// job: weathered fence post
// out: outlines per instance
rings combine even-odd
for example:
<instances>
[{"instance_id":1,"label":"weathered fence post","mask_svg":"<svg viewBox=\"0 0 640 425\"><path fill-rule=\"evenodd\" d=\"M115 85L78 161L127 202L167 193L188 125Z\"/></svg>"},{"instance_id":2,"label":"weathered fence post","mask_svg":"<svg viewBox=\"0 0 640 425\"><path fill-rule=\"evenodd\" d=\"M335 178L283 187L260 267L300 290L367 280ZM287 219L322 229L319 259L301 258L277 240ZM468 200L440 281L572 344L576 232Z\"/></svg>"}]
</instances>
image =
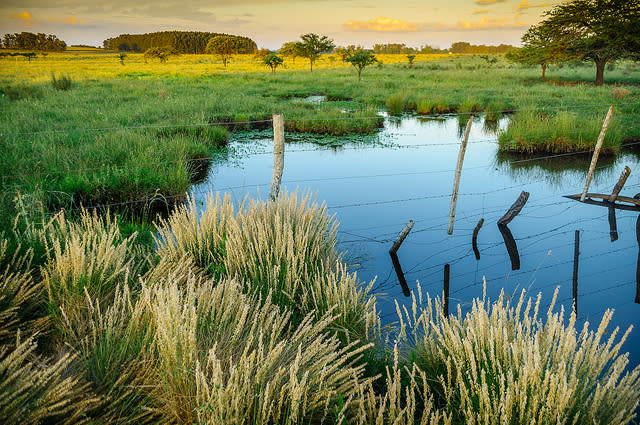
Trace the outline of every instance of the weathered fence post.
<instances>
[{"instance_id":1,"label":"weathered fence post","mask_svg":"<svg viewBox=\"0 0 640 425\"><path fill-rule=\"evenodd\" d=\"M410 220L399 234L389 251L390 254L395 254L405 239L412 229L414 225L414 221Z\"/></svg>"},{"instance_id":2,"label":"weathered fence post","mask_svg":"<svg viewBox=\"0 0 640 425\"><path fill-rule=\"evenodd\" d=\"M635 303L640 304L640 214L637 219L636 226L636 232L637 242L639 246L638 260L637 264L636 279L636 290Z\"/></svg>"},{"instance_id":3,"label":"weathered fence post","mask_svg":"<svg viewBox=\"0 0 640 425\"><path fill-rule=\"evenodd\" d=\"M580 200L581 202L585 200L592 178L593 174L595 170L598 158L604 139L613 111L613 107L610 106L602 127L600 134L598 138L592 158L586 181Z\"/></svg>"},{"instance_id":4,"label":"weathered fence post","mask_svg":"<svg viewBox=\"0 0 640 425\"><path fill-rule=\"evenodd\" d=\"M450 272L450 265L445 263L444 270L443 295L444 300L443 301L443 305L444 315L447 316L449 315L449 294Z\"/></svg>"},{"instance_id":5,"label":"weathered fence post","mask_svg":"<svg viewBox=\"0 0 640 425\"><path fill-rule=\"evenodd\" d=\"M626 166L621 174L619 179L614 188L611 195L608 200L608 202L612 203L616 200L626 181L631 173L631 169L627 166Z\"/></svg>"},{"instance_id":6,"label":"weathered fence post","mask_svg":"<svg viewBox=\"0 0 640 425\"><path fill-rule=\"evenodd\" d=\"M577 317L578 311L578 274L579 252L579 245L580 231L576 229L575 233L574 246L574 254L573 277L573 310Z\"/></svg>"},{"instance_id":7,"label":"weathered fence post","mask_svg":"<svg viewBox=\"0 0 640 425\"><path fill-rule=\"evenodd\" d=\"M611 242L616 242L614 241L618 240L617 224L616 217L615 208L613 205L608 207L608 220L610 227L610 236Z\"/></svg>"},{"instance_id":8,"label":"weathered fence post","mask_svg":"<svg viewBox=\"0 0 640 425\"><path fill-rule=\"evenodd\" d=\"M512 221L520 212L527 202L529 197L529 193L523 190L519 196L509 209L498 221L498 225L506 225Z\"/></svg>"},{"instance_id":9,"label":"weathered fence post","mask_svg":"<svg viewBox=\"0 0 640 425\"><path fill-rule=\"evenodd\" d=\"M274 156L272 177L269 196L270 200L274 200L279 196L284 164L284 122L282 114L273 114L274 147L273 150Z\"/></svg>"},{"instance_id":10,"label":"weathered fence post","mask_svg":"<svg viewBox=\"0 0 640 425\"><path fill-rule=\"evenodd\" d=\"M480 259L480 253L477 244L477 237L480 230L483 225L484 221L484 218L481 218L474 229L472 237L472 247L477 261L478 260Z\"/></svg>"},{"instance_id":11,"label":"weathered fence post","mask_svg":"<svg viewBox=\"0 0 640 425\"><path fill-rule=\"evenodd\" d=\"M468 140L473 119L473 115L470 115L460 149L458 157L454 180L452 194L447 234L451 235L453 232L454 221L459 187L461 173Z\"/></svg>"}]
</instances>

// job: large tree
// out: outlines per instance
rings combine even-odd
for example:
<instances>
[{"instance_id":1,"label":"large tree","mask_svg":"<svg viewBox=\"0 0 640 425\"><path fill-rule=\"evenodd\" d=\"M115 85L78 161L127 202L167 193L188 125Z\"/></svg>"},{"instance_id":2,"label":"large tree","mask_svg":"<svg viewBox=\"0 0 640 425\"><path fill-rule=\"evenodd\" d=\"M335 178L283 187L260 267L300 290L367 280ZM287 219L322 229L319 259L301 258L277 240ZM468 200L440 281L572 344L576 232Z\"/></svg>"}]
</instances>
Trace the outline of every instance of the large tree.
<instances>
[{"instance_id":1,"label":"large tree","mask_svg":"<svg viewBox=\"0 0 640 425\"><path fill-rule=\"evenodd\" d=\"M607 63L623 58L638 58L640 54L640 2L636 0L575 0L560 4L544 14L547 18L526 32L535 32L548 41L547 48L563 49L568 56L593 61L596 66L596 85L602 85L604 80L604 71Z\"/></svg>"},{"instance_id":2,"label":"large tree","mask_svg":"<svg viewBox=\"0 0 640 425\"><path fill-rule=\"evenodd\" d=\"M522 36L523 47L519 49L515 49L510 51L505 54L505 58L511 61L527 65L540 65L542 69L542 79L544 82L547 67L552 64L567 59L568 55L567 50L567 46L563 43L557 42L547 33L541 30L541 26L533 26Z\"/></svg>"},{"instance_id":3,"label":"large tree","mask_svg":"<svg viewBox=\"0 0 640 425\"><path fill-rule=\"evenodd\" d=\"M309 33L301 36L302 41L298 43L298 48L300 52L300 56L308 58L310 61L310 70L313 71L313 65L315 61L322 52L329 51L335 47L332 39L330 39L326 36L320 36L313 33Z\"/></svg>"},{"instance_id":4,"label":"large tree","mask_svg":"<svg viewBox=\"0 0 640 425\"><path fill-rule=\"evenodd\" d=\"M232 36L220 35L211 38L208 43L205 50L206 53L218 55L221 59L223 63L224 67L226 67L228 61L234 53L238 53L238 49L235 42L234 38Z\"/></svg>"},{"instance_id":5,"label":"large tree","mask_svg":"<svg viewBox=\"0 0 640 425\"><path fill-rule=\"evenodd\" d=\"M293 63L295 63L295 58L301 55L300 46L301 43L291 41L293 42L285 42L282 46L278 51L281 55L287 56L292 58Z\"/></svg>"}]
</instances>

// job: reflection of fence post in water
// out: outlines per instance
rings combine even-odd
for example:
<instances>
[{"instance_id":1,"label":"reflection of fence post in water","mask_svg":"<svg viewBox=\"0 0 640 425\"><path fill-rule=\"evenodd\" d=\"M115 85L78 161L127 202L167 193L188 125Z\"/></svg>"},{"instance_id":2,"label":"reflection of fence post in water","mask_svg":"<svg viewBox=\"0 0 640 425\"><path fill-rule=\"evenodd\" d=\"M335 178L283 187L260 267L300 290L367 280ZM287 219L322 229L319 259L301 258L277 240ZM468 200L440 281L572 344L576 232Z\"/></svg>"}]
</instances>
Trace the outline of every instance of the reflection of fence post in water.
<instances>
[{"instance_id":1,"label":"reflection of fence post in water","mask_svg":"<svg viewBox=\"0 0 640 425\"><path fill-rule=\"evenodd\" d=\"M477 237L480 230L484 222L484 218L481 218L474 229L472 237L472 247L477 261L478 260L480 259L480 253L477 244Z\"/></svg>"},{"instance_id":2,"label":"reflection of fence post in water","mask_svg":"<svg viewBox=\"0 0 640 425\"><path fill-rule=\"evenodd\" d=\"M636 292L635 303L640 304L640 216L639 214L636 224L636 235L639 248L637 267L636 276Z\"/></svg>"},{"instance_id":3,"label":"reflection of fence post in water","mask_svg":"<svg viewBox=\"0 0 640 425\"><path fill-rule=\"evenodd\" d=\"M272 177L269 196L271 200L275 200L279 196L284 164L284 123L282 114L273 114L274 147L274 156Z\"/></svg>"},{"instance_id":4,"label":"reflection of fence post in water","mask_svg":"<svg viewBox=\"0 0 640 425\"><path fill-rule=\"evenodd\" d=\"M512 270L520 270L520 261L516 243L514 238L512 234L507 226L503 224L498 224L499 230L502 236L510 258Z\"/></svg>"},{"instance_id":5,"label":"reflection of fence post in water","mask_svg":"<svg viewBox=\"0 0 640 425\"><path fill-rule=\"evenodd\" d=\"M404 296L409 297L410 295L410 291L408 286L403 272L397 255L395 252L390 252L391 259L396 273L403 292Z\"/></svg>"},{"instance_id":6,"label":"reflection of fence post in water","mask_svg":"<svg viewBox=\"0 0 640 425\"><path fill-rule=\"evenodd\" d=\"M578 309L578 273L579 251L579 243L580 231L576 229L575 233L574 252L573 280L573 310L577 317Z\"/></svg>"},{"instance_id":7,"label":"reflection of fence post in water","mask_svg":"<svg viewBox=\"0 0 640 425\"><path fill-rule=\"evenodd\" d=\"M616 209L612 206L611 205L608 209L608 219L610 227L610 234L611 242L615 242L618 238L617 225L615 210Z\"/></svg>"},{"instance_id":8,"label":"reflection of fence post in water","mask_svg":"<svg viewBox=\"0 0 640 425\"><path fill-rule=\"evenodd\" d=\"M443 305L444 315L447 316L449 315L449 292L450 270L450 265L445 263L444 270L443 295Z\"/></svg>"}]
</instances>

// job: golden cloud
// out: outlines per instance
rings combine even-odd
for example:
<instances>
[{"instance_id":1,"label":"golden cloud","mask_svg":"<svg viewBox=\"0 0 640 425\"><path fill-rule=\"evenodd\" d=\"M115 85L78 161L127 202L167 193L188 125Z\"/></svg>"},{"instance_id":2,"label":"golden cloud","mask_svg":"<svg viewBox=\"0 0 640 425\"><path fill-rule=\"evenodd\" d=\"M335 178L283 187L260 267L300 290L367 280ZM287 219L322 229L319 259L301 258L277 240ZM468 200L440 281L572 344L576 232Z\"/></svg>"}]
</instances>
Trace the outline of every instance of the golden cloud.
<instances>
[{"instance_id":1,"label":"golden cloud","mask_svg":"<svg viewBox=\"0 0 640 425\"><path fill-rule=\"evenodd\" d=\"M483 6L506 2L506 0L476 0L475 4Z\"/></svg>"},{"instance_id":2,"label":"golden cloud","mask_svg":"<svg viewBox=\"0 0 640 425\"><path fill-rule=\"evenodd\" d=\"M364 22L362 21L350 20L344 23L343 28L347 31L363 31L386 32L413 32L418 31L418 24L407 22L409 21L402 20L379 16L380 17Z\"/></svg>"},{"instance_id":3,"label":"golden cloud","mask_svg":"<svg viewBox=\"0 0 640 425\"><path fill-rule=\"evenodd\" d=\"M450 29L471 30L505 29L516 29L529 27L526 23L520 21L512 23L510 18L501 18L485 17L477 21L460 21Z\"/></svg>"},{"instance_id":4,"label":"golden cloud","mask_svg":"<svg viewBox=\"0 0 640 425\"><path fill-rule=\"evenodd\" d=\"M485 14L489 12L489 10L487 9L475 9L472 14L474 15L481 14Z\"/></svg>"},{"instance_id":5,"label":"golden cloud","mask_svg":"<svg viewBox=\"0 0 640 425\"><path fill-rule=\"evenodd\" d=\"M552 5L549 3L544 3L532 4L527 0L522 0L520 4L517 6L516 10L518 11L522 11L530 8L547 7L548 7Z\"/></svg>"},{"instance_id":6,"label":"golden cloud","mask_svg":"<svg viewBox=\"0 0 640 425\"><path fill-rule=\"evenodd\" d=\"M49 19L34 18L29 12L25 11L20 14L12 14L11 18L22 22L26 26L30 26L34 23L51 23L60 22L64 24L74 25L79 24L84 24L88 21L73 16L61 19L57 18L47 18Z\"/></svg>"}]
</instances>

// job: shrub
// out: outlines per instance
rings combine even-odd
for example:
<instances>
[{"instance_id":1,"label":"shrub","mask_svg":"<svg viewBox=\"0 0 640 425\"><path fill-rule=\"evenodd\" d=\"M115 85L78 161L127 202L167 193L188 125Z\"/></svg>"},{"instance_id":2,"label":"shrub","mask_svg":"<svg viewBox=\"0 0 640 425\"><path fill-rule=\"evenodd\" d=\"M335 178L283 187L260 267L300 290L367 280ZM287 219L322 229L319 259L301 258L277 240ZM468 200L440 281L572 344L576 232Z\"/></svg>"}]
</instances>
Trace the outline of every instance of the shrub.
<instances>
[{"instance_id":1,"label":"shrub","mask_svg":"<svg viewBox=\"0 0 640 425\"><path fill-rule=\"evenodd\" d=\"M640 367L625 373L629 356L618 354L630 328L616 344L617 328L613 331L607 340L603 340L612 312L606 312L596 332L590 330L587 322L580 332L575 328L576 316L572 313L565 327L564 310L554 313L557 290L551 303L544 322L538 317L541 295L533 302L523 291L515 306L502 294L492 305L486 298L473 300L471 311L464 316L459 307L457 315L444 317L439 300L427 299L427 307L419 308L415 298L411 314L406 309L401 324L404 333L410 327L410 334L415 342L415 357L418 365L430 378L430 385L441 398L440 402L453 417L454 423L597 423L618 424L629 423L633 418L640 394Z\"/></svg>"},{"instance_id":2,"label":"shrub","mask_svg":"<svg viewBox=\"0 0 640 425\"><path fill-rule=\"evenodd\" d=\"M51 82L52 86L55 90L62 91L67 91L71 89L72 85L72 80L69 76L65 75L63 75L58 78L56 78L55 74L52 73L52 80Z\"/></svg>"},{"instance_id":3,"label":"shrub","mask_svg":"<svg viewBox=\"0 0 640 425\"><path fill-rule=\"evenodd\" d=\"M620 100L626 98L630 93L629 89L623 88L618 87L613 89L612 95L616 100Z\"/></svg>"},{"instance_id":4,"label":"shrub","mask_svg":"<svg viewBox=\"0 0 640 425\"><path fill-rule=\"evenodd\" d=\"M405 98L404 94L400 93L396 93L388 97L386 101L386 105L388 109L390 114L397 115L401 114L403 112L405 105Z\"/></svg>"}]
</instances>

